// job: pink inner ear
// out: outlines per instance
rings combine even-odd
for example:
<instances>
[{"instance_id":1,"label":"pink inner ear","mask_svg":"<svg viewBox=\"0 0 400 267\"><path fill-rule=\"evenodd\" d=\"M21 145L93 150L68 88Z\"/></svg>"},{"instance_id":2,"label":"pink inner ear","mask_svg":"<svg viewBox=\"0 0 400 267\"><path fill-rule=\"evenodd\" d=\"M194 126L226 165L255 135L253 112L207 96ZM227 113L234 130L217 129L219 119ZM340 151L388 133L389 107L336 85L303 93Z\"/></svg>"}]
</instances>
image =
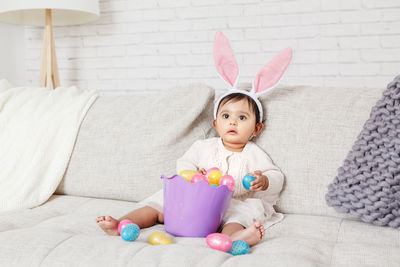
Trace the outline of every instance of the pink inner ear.
<instances>
[{"instance_id":1,"label":"pink inner ear","mask_svg":"<svg viewBox=\"0 0 400 267\"><path fill-rule=\"evenodd\" d=\"M232 49L226 36L220 31L218 31L215 36L214 45L214 58L216 67L218 72L226 82L227 82L233 87L235 84L238 77L239 71L238 65L234 56L233 50Z\"/></svg>"},{"instance_id":2,"label":"pink inner ear","mask_svg":"<svg viewBox=\"0 0 400 267\"><path fill-rule=\"evenodd\" d=\"M256 76L254 80L254 92L259 93L263 92L273 87L278 84L289 64L292 58L292 49L289 47L282 51L263 67Z\"/></svg>"}]
</instances>

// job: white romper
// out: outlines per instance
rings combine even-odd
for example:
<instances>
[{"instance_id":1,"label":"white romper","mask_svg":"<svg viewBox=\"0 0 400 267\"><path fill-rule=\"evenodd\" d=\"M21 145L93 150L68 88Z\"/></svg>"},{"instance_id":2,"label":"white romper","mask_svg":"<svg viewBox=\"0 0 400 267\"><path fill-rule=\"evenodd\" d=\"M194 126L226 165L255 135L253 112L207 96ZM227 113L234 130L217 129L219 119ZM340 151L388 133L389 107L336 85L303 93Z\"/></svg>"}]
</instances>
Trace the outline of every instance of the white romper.
<instances>
[{"instance_id":1,"label":"white romper","mask_svg":"<svg viewBox=\"0 0 400 267\"><path fill-rule=\"evenodd\" d=\"M193 170L208 169L214 167L218 167L222 173L231 175L235 180L234 194L222 222L222 226L228 223L234 222L239 223L247 228L254 223L254 219L261 221L266 228L282 220L284 215L276 212L273 206L279 198L279 194L282 189L284 177L280 170L273 164L269 156L253 142L249 141L246 145L242 152L232 152L226 149L223 144L221 138L216 137L208 139L196 141L182 157L177 160L177 173L183 170ZM246 190L242 184L242 178L247 174L255 171L260 170L262 174L267 176L269 180L269 187L264 191L255 192ZM143 201L143 204L150 206L163 213L163 190L161 190Z\"/></svg>"}]
</instances>

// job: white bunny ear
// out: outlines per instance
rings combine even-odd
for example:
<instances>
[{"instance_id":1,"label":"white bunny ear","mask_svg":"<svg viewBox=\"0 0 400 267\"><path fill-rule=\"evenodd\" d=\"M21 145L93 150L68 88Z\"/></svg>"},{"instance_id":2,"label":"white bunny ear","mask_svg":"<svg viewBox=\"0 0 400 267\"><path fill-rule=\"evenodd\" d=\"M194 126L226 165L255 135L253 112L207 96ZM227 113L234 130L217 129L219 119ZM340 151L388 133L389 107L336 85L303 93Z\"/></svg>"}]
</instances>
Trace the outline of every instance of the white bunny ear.
<instances>
[{"instance_id":1,"label":"white bunny ear","mask_svg":"<svg viewBox=\"0 0 400 267\"><path fill-rule=\"evenodd\" d=\"M258 95L266 92L274 87L278 84L286 70L292 58L292 49L289 47L283 50L262 68L256 76L253 82L253 92Z\"/></svg>"},{"instance_id":2,"label":"white bunny ear","mask_svg":"<svg viewBox=\"0 0 400 267\"><path fill-rule=\"evenodd\" d=\"M215 34L214 47L214 59L217 70L221 77L233 88L235 88L237 84L239 75L239 68L232 49L226 36L220 31Z\"/></svg>"}]
</instances>

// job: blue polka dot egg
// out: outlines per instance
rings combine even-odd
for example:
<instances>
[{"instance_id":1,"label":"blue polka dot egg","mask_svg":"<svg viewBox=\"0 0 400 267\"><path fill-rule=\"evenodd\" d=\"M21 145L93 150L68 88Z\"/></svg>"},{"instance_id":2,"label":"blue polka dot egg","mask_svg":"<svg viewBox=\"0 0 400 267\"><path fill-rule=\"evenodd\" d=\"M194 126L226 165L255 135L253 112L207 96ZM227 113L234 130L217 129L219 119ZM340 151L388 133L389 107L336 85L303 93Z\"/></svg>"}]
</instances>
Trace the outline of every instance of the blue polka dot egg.
<instances>
[{"instance_id":1,"label":"blue polka dot egg","mask_svg":"<svg viewBox=\"0 0 400 267\"><path fill-rule=\"evenodd\" d=\"M237 240L232 242L232 246L230 250L227 252L229 253L236 256L237 255L243 255L249 253L250 248L247 242L246 242L242 240Z\"/></svg>"},{"instance_id":2,"label":"blue polka dot egg","mask_svg":"<svg viewBox=\"0 0 400 267\"><path fill-rule=\"evenodd\" d=\"M137 239L139 235L140 231L140 229L137 224L131 223L133 224L127 224L121 231L121 237L123 240L131 242Z\"/></svg>"}]
</instances>

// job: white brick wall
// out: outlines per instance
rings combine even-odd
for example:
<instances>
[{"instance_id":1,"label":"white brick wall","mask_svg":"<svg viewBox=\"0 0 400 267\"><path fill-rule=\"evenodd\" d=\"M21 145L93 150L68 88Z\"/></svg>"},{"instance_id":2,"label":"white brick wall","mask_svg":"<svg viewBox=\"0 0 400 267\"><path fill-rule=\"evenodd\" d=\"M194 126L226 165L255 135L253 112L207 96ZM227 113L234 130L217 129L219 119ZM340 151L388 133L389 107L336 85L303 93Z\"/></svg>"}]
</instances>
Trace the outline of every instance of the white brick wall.
<instances>
[{"instance_id":1,"label":"white brick wall","mask_svg":"<svg viewBox=\"0 0 400 267\"><path fill-rule=\"evenodd\" d=\"M213 38L216 31L221 29L227 35L236 54L241 71L241 82L250 82L259 69L280 50L288 46L294 48L294 59L282 83L297 85L303 84L314 85L380 87L385 86L396 75L400 73L400 0L229 0L100 0L101 18L96 22L84 25L55 28L55 38L62 85L66 86L75 84L83 88L96 88L105 93L132 93L145 90L165 90L172 86L198 82L206 83L220 90L226 87L216 73L213 60ZM27 84L38 84L42 37L42 29L34 27L25 27L26 45L25 54Z\"/></svg>"}]
</instances>

